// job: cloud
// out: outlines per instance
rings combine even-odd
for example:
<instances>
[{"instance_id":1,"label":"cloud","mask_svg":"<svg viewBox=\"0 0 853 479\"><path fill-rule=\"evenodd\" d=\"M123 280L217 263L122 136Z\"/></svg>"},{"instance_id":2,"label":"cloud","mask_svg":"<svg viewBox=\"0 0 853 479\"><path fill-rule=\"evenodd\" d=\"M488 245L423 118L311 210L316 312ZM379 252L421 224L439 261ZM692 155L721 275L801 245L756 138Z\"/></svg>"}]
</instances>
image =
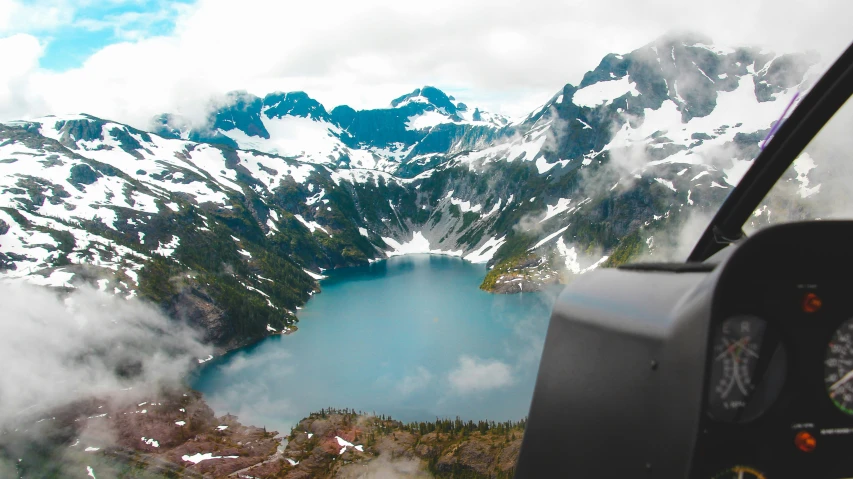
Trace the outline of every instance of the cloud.
<instances>
[{"instance_id":1,"label":"cloud","mask_svg":"<svg viewBox=\"0 0 853 479\"><path fill-rule=\"evenodd\" d=\"M287 431L304 416L297 404L291 399L272 389L266 384L238 380L233 382L226 388L210 394L205 393L205 400L210 407L218 413L225 413L236 415L243 424L250 424L282 432ZM293 388L294 393L298 395L298 388Z\"/></svg>"},{"instance_id":2,"label":"cloud","mask_svg":"<svg viewBox=\"0 0 853 479\"><path fill-rule=\"evenodd\" d=\"M39 59L43 52L43 46L36 37L26 34L18 34L0 39L0 56L3 60L3 67L0 71L0 113L8 118L26 117L33 111L44 111L49 109L41 97L28 86L33 74L37 69Z\"/></svg>"},{"instance_id":3,"label":"cloud","mask_svg":"<svg viewBox=\"0 0 853 479\"><path fill-rule=\"evenodd\" d=\"M264 355L254 354L250 352L242 351L237 352L226 364L222 366L222 370L226 375L239 377L244 374L246 369L253 370L265 368L265 374L278 378L294 373L295 367L287 363L292 359L292 353L283 349L278 349L275 351Z\"/></svg>"},{"instance_id":4,"label":"cloud","mask_svg":"<svg viewBox=\"0 0 853 479\"><path fill-rule=\"evenodd\" d=\"M509 386L514 383L511 368L508 364L498 360L486 360L471 356L464 355L459 358L459 366L448 373L448 379L453 391L460 394L466 394L491 390Z\"/></svg>"},{"instance_id":5,"label":"cloud","mask_svg":"<svg viewBox=\"0 0 853 479\"><path fill-rule=\"evenodd\" d=\"M377 458L370 461L365 464L352 464L342 467L336 477L343 479L399 479L403 478L414 479L425 479L433 476L426 472L423 463L417 459L397 458L391 458L386 454L382 454Z\"/></svg>"},{"instance_id":6,"label":"cloud","mask_svg":"<svg viewBox=\"0 0 853 479\"><path fill-rule=\"evenodd\" d=\"M427 369L421 366L418 366L414 374L405 376L396 386L397 391L402 395L407 396L417 391L424 389L431 381L433 376Z\"/></svg>"},{"instance_id":7,"label":"cloud","mask_svg":"<svg viewBox=\"0 0 853 479\"><path fill-rule=\"evenodd\" d=\"M0 428L18 419L22 419L80 400L117 392L129 388L141 392L161 387L179 387L197 358L206 356L211 349L200 343L197 334L186 325L168 319L157 310L139 301L130 301L90 289L77 289L63 300L54 292L21 283L0 283L0 303L3 307L0 325L4 333L0 339L0 363L7 366L0 380Z\"/></svg>"},{"instance_id":8,"label":"cloud","mask_svg":"<svg viewBox=\"0 0 853 479\"><path fill-rule=\"evenodd\" d=\"M681 262L685 261L714 216L715 208L707 209L692 208L687 211L683 219L679 219L669 230L648 232L653 239L647 243L650 251L640 257L632 259L632 262Z\"/></svg>"},{"instance_id":9,"label":"cloud","mask_svg":"<svg viewBox=\"0 0 853 479\"><path fill-rule=\"evenodd\" d=\"M510 114L525 114L568 82L578 84L584 72L595 67L606 53L630 51L673 29L697 30L724 44L756 44L783 51L814 49L834 58L850 40L847 24L853 5L842 0L814 3L805 8L792 1L743 2L734 0L721 0L697 15L680 15L684 4L670 0L639 3L621 0L595 2L534 0L522 4L507 0L474 0L461 4L447 0L425 3L372 0L361 2L326 0L296 3L243 0L238 7L226 0L201 0L179 11L172 33L114 44L97 51L78 68L61 73L33 69L29 81L14 85L18 97L30 99L25 115L82 111L144 127L151 116L165 111L203 115L208 96L242 88L258 95L277 90L304 90L330 108L345 103L357 107L382 107L397 95L428 83L441 86L467 103ZM18 118L23 110L1 106L1 119ZM5 24L16 23L20 15L0 7ZM791 12L797 12L797 28L790 29ZM56 13L54 23L62 23L68 15ZM48 2L57 9L66 2ZM139 39L143 34L136 31L130 38Z\"/></svg>"},{"instance_id":10,"label":"cloud","mask_svg":"<svg viewBox=\"0 0 853 479\"><path fill-rule=\"evenodd\" d=\"M23 2L16 0L0 0L0 34L43 31L48 31L72 22L76 8L69 0L34 0Z\"/></svg>"},{"instance_id":11,"label":"cloud","mask_svg":"<svg viewBox=\"0 0 853 479\"><path fill-rule=\"evenodd\" d=\"M517 368L527 368L532 367L535 374L535 367L537 366L544 348L545 336L550 316L546 314L540 314L538 315L530 315L516 322L512 325L512 329L517 341L510 351L517 356L518 360ZM555 290L543 290L542 296L549 296L548 304L554 304L557 294Z\"/></svg>"},{"instance_id":12,"label":"cloud","mask_svg":"<svg viewBox=\"0 0 853 479\"><path fill-rule=\"evenodd\" d=\"M845 104L820 131L762 201L752 217L748 219L743 230L749 235L770 224L819 219L850 219L853 215L853 208L850 203L850 185L853 180L853 171L849 159L849 153L853 147L853 138L849 133L853 127L853 101L848 100Z\"/></svg>"},{"instance_id":13,"label":"cloud","mask_svg":"<svg viewBox=\"0 0 853 479\"><path fill-rule=\"evenodd\" d=\"M86 30L90 32L111 31L115 38L128 41L139 40L155 35L158 27L168 24L174 21L177 15L189 8L186 4L179 4L163 5L151 11L126 11L119 13L113 13L105 15L101 18L86 17L76 20L73 24L74 28Z\"/></svg>"}]
</instances>

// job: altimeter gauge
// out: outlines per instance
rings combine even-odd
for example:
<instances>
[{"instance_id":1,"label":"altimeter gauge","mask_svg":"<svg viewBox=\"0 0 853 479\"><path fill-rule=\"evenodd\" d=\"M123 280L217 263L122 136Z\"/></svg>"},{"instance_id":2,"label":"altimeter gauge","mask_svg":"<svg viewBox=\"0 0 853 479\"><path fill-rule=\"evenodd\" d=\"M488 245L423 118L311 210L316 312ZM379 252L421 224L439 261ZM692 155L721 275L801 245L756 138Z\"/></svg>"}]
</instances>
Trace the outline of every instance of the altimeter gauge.
<instances>
[{"instance_id":1,"label":"altimeter gauge","mask_svg":"<svg viewBox=\"0 0 853 479\"><path fill-rule=\"evenodd\" d=\"M714 335L711 362L711 373L709 387L708 414L715 419L726 422L744 422L754 419L763 413L773 402L781 389L786 369L786 359L784 349L779 337L769 328L766 321L756 316L742 315L728 318L718 325Z\"/></svg>"}]
</instances>

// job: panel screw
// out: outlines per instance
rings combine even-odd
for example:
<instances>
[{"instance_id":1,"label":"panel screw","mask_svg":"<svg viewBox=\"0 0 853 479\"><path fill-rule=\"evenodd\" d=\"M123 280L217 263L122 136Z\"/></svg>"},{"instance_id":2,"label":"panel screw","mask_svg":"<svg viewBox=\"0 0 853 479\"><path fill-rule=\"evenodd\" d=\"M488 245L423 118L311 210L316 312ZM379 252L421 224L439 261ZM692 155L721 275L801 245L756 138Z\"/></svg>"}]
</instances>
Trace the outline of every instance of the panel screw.
<instances>
[{"instance_id":1,"label":"panel screw","mask_svg":"<svg viewBox=\"0 0 853 479\"><path fill-rule=\"evenodd\" d=\"M652 370L657 370L658 366L658 362L655 360L651 360L650 362L650 366Z\"/></svg>"}]
</instances>

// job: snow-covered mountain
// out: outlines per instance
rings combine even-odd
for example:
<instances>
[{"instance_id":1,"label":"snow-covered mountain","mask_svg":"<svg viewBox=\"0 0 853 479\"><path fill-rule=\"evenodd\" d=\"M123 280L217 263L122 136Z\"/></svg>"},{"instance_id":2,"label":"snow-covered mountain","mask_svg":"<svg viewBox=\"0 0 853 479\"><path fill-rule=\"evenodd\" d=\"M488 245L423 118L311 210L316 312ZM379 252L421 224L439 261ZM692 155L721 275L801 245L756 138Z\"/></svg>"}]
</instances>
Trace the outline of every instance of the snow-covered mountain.
<instances>
[{"instance_id":1,"label":"snow-covered mountain","mask_svg":"<svg viewBox=\"0 0 853 479\"><path fill-rule=\"evenodd\" d=\"M227 95L225 106L214 110L204 125L194 126L188 120L172 114L160 115L152 120L152 131L168 138L180 138L225 145L241 149L252 149L276 155L300 157L301 161L340 167L376 169L403 177L410 177L425 170L436 153L443 155L475 146L494 137L508 122L507 118L468 107L435 87L425 86L393 100L388 108L357 111L347 106L338 106L329 112L318 102L303 92L273 93L266 95L263 99L245 92L232 92Z\"/></svg>"},{"instance_id":2,"label":"snow-covered mountain","mask_svg":"<svg viewBox=\"0 0 853 479\"><path fill-rule=\"evenodd\" d=\"M294 327L294 311L312 295L323 269L360 264L400 253L433 251L491 264L483 288L500 292L531 290L605 264L617 264L662 245L692 213L712 210L744 174L765 135L798 89L803 89L817 59L801 54L778 55L752 48L722 48L701 37L665 37L630 53L609 55L576 86L567 85L526 117L514 122L464 105L436 88L426 86L393 100L387 109L359 110L340 105L330 111L303 92L275 93L262 97L233 92L202 126L175 115L159 115L149 132L83 114L0 124L0 276L68 289L87 284L128 297L142 296L200 325L216 345L227 348ZM808 183L808 170L788 180Z\"/></svg>"}]
</instances>

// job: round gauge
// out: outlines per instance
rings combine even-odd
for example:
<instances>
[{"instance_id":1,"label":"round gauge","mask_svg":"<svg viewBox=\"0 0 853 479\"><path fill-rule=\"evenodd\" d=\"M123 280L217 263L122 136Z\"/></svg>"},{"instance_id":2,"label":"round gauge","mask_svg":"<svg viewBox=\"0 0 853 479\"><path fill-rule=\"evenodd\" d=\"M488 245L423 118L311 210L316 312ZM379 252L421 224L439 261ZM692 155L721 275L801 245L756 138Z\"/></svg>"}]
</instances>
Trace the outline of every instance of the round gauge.
<instances>
[{"instance_id":1,"label":"round gauge","mask_svg":"<svg viewBox=\"0 0 853 479\"><path fill-rule=\"evenodd\" d=\"M779 338L762 318L744 315L728 318L719 325L714 337L708 404L708 414L715 419L726 422L747 422L760 416L775 400L782 387L786 371L786 360L784 348Z\"/></svg>"},{"instance_id":2,"label":"round gauge","mask_svg":"<svg viewBox=\"0 0 853 479\"><path fill-rule=\"evenodd\" d=\"M828 346L825 361L825 383L830 398L837 407L847 414L853 415L853 319L849 319L837 329Z\"/></svg>"},{"instance_id":3,"label":"round gauge","mask_svg":"<svg viewBox=\"0 0 853 479\"><path fill-rule=\"evenodd\" d=\"M714 476L713 479L765 479L766 477L764 474L753 468L746 466L734 466Z\"/></svg>"}]
</instances>

